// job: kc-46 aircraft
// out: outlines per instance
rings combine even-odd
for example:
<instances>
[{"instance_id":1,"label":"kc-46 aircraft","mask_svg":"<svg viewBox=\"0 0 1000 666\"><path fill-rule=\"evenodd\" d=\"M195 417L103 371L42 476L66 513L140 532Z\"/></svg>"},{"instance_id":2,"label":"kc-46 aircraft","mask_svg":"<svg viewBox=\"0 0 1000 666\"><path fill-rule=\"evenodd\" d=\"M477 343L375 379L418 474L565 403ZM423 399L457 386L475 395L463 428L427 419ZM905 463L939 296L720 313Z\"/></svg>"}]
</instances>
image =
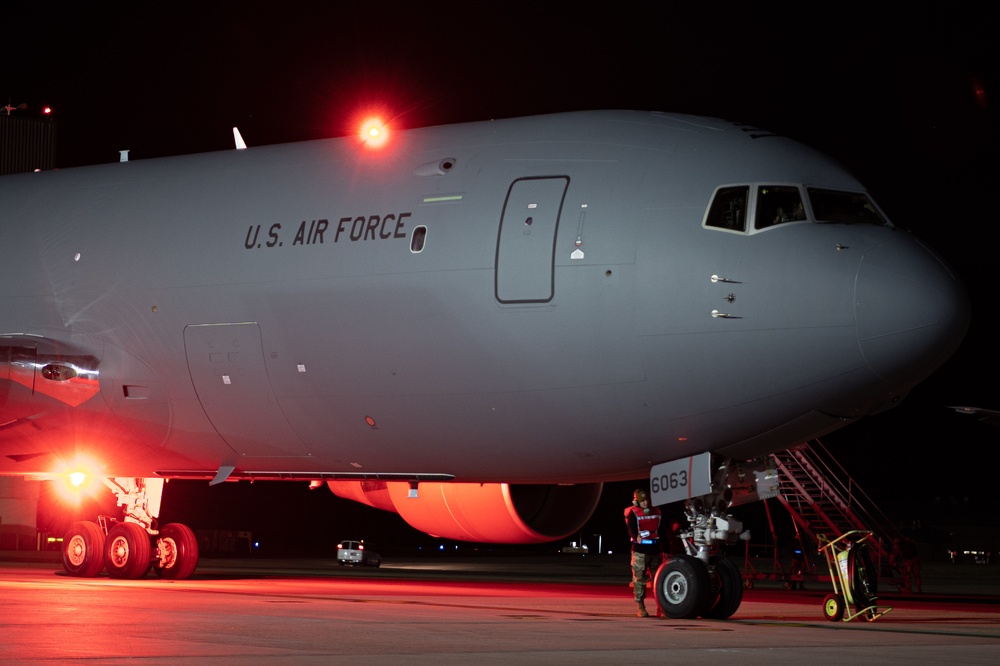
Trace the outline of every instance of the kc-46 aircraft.
<instances>
[{"instance_id":1,"label":"kc-46 aircraft","mask_svg":"<svg viewBox=\"0 0 1000 666\"><path fill-rule=\"evenodd\" d=\"M758 129L715 119L647 112L612 111L571 113L399 131L380 141L351 137L11 176L0 179L0 474L49 477L86 471L103 479L124 510L122 519L75 523L64 541L64 569L75 576L143 577L151 566L167 579L188 577L197 564L197 542L187 525L156 523L164 479L279 480L328 485L338 495L398 513L415 528L444 537L482 542L539 543L575 533L595 509L604 481L649 478L655 501L685 501L687 553L670 559L657 577L657 598L670 616L728 617L743 596L738 572L713 552L742 533L728 506L774 490L767 455L893 406L955 351L968 325L968 299L953 273L929 248L889 222L856 179L814 150Z\"/></svg>"}]
</instances>

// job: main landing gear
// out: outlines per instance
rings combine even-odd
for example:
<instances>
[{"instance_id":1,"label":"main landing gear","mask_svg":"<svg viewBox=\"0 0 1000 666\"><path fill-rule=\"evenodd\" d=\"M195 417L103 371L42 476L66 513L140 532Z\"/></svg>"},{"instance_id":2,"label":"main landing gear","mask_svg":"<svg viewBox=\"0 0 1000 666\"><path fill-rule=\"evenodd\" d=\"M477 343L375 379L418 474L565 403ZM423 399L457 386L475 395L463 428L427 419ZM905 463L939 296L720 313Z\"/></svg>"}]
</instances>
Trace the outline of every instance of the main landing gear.
<instances>
[{"instance_id":1,"label":"main landing gear","mask_svg":"<svg viewBox=\"0 0 1000 666\"><path fill-rule=\"evenodd\" d=\"M760 499L760 493L772 477L776 493L776 473L764 463L756 465L741 464L728 461L716 470L711 493L685 501L685 514L689 525L685 531L678 533L686 552L670 557L660 566L653 580L658 606L666 616L672 618L694 618L725 619L734 614L741 604L743 592L742 578L736 565L717 552L721 545L750 539L749 532L743 530L742 522L725 512L734 504Z\"/></svg>"},{"instance_id":2,"label":"main landing gear","mask_svg":"<svg viewBox=\"0 0 1000 666\"><path fill-rule=\"evenodd\" d=\"M156 525L163 485L163 479L116 478L103 481L115 493L125 518L121 522L102 515L97 522L84 521L75 523L65 535L63 549L63 566L68 575L80 577L95 577L105 568L111 578L136 579L145 576L151 568L161 577L169 579L184 579L192 574L198 563L198 545L196 537L190 528L180 523L170 523L157 530Z\"/></svg>"}]
</instances>

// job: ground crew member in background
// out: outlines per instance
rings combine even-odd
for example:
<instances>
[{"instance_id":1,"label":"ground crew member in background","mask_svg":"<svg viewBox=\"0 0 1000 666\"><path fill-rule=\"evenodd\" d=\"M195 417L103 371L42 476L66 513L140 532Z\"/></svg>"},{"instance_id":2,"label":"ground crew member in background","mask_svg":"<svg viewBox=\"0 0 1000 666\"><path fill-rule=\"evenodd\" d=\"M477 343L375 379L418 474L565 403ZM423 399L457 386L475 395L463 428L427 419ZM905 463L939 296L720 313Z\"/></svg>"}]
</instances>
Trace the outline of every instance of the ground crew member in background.
<instances>
[{"instance_id":1,"label":"ground crew member in background","mask_svg":"<svg viewBox=\"0 0 1000 666\"><path fill-rule=\"evenodd\" d=\"M632 554L631 559L633 590L638 609L637 616L649 617L644 602L647 581L654 575L661 562L660 530L661 524L661 515L659 509L650 505L648 494L645 490L637 489L634 493L632 505L625 509L624 515L631 542ZM660 615L658 605L656 615Z\"/></svg>"},{"instance_id":2,"label":"ground crew member in background","mask_svg":"<svg viewBox=\"0 0 1000 666\"><path fill-rule=\"evenodd\" d=\"M900 591L906 594L910 594L915 591L918 593L922 593L921 564L918 547L915 541L907 537L897 537L893 539L894 546L890 556L890 564L900 571ZM911 577L913 582L911 587Z\"/></svg>"}]
</instances>

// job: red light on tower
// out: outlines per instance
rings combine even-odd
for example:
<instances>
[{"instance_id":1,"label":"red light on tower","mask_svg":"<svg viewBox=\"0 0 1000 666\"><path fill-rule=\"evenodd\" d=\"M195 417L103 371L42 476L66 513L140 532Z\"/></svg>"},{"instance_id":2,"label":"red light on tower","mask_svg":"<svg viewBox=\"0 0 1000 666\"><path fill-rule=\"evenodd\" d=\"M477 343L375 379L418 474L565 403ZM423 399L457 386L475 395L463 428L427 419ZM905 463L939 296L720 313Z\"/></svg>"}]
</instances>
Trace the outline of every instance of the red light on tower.
<instances>
[{"instance_id":1,"label":"red light on tower","mask_svg":"<svg viewBox=\"0 0 1000 666\"><path fill-rule=\"evenodd\" d=\"M52 108L47 105L43 107L42 111L43 115L47 116L52 114Z\"/></svg>"}]
</instances>

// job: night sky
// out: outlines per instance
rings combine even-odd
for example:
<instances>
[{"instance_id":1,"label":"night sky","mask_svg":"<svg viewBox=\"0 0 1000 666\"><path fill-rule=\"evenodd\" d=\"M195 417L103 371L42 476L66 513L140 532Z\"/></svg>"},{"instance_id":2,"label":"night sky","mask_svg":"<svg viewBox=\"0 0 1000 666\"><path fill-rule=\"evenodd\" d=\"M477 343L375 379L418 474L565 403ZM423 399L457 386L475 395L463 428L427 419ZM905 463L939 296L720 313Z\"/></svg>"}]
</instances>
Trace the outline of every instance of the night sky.
<instances>
[{"instance_id":1,"label":"night sky","mask_svg":"<svg viewBox=\"0 0 1000 666\"><path fill-rule=\"evenodd\" d=\"M401 128L585 109L632 108L710 115L757 125L812 145L838 159L858 175L895 224L910 229L946 257L961 274L973 299L973 322L965 343L951 361L911 394L902 406L824 438L824 442L872 496L901 522L991 515L999 504L989 487L998 468L997 431L946 409L951 404L1000 409L990 317L997 251L992 247L1000 158L997 132L999 8L953 2L873 10L874 3L808 3L799 8L755 10L751 4L620 1L585 10L580 3L344 3L340 2L78 3L57 9L53 4L19 3L2 8L1 103L28 104L27 116L50 104L58 130L59 168L117 161L119 149L130 149L132 160L232 148L231 126L238 126L250 146L313 139L353 133L353 120L364 108L379 107ZM267 530L277 506L288 507L284 530L299 533L318 526L330 542L379 528L382 514L295 486L270 490L274 485L206 490L179 483L167 490L165 511L198 526ZM620 529L620 508L630 499L630 486L616 484L587 531L610 533Z\"/></svg>"}]
</instances>

